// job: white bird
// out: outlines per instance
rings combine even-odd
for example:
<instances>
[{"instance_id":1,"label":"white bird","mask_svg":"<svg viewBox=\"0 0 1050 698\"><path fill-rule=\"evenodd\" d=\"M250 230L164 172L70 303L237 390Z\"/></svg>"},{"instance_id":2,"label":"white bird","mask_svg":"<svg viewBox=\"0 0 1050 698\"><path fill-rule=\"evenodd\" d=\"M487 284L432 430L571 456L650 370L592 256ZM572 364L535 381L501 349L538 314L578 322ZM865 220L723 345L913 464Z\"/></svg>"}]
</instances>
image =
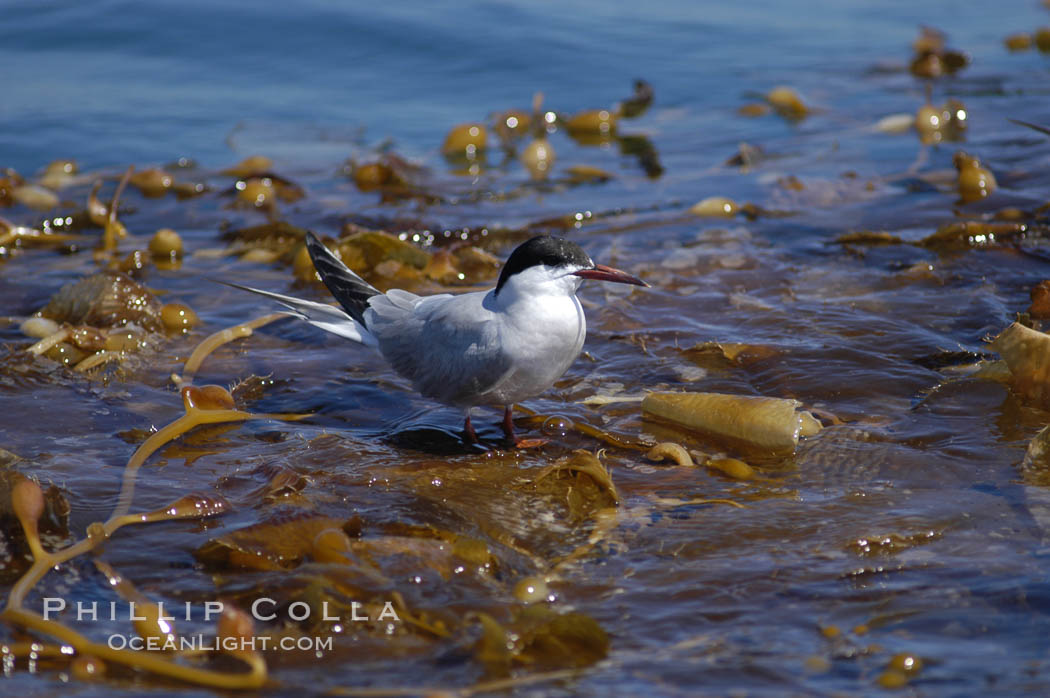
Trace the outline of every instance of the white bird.
<instances>
[{"instance_id":1,"label":"white bird","mask_svg":"<svg viewBox=\"0 0 1050 698\"><path fill-rule=\"evenodd\" d=\"M512 404L540 394L562 376L581 352L586 332L586 320L576 292L584 278L646 286L645 282L622 271L595 263L575 242L549 236L537 236L518 246L504 264L497 284L493 290L421 297L403 290L379 291L344 265L310 232L305 243L319 276L345 311L332 306L235 284L228 285L268 297L288 307L292 314L322 329L377 349L384 359L422 395L465 411L465 438L474 444L478 440L470 418L472 408L483 404L504 406L503 428L508 440L517 445L512 419Z\"/></svg>"}]
</instances>

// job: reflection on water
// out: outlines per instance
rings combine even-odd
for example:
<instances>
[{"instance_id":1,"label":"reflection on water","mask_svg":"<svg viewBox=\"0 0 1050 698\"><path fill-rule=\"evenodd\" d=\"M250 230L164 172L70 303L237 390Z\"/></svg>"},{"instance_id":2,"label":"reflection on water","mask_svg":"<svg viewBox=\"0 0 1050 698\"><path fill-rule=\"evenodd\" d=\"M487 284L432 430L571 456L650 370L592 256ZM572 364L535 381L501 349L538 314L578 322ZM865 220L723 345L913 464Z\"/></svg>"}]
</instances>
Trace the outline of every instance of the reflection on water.
<instances>
[{"instance_id":1,"label":"reflection on water","mask_svg":"<svg viewBox=\"0 0 1050 698\"><path fill-rule=\"evenodd\" d=\"M259 623L261 632L337 638L319 675L316 657L294 652L266 656L276 682L318 692L341 686L463 687L482 680L580 668L518 692L863 692L904 682L925 693L1020 692L1045 683L1047 496L1039 458L1024 455L1047 413L998 382L968 377L953 367L989 356L986 342L1029 308L1029 290L1045 278L1049 139L1006 118L1050 125L1042 84L1048 59L1036 51L1009 53L1002 38L1046 23L1045 10L1023 5L1006 14L967 4L942 17L902 3L868 10L815 2L793 11L771 3L753 10L668 3L641 16L581 1L569 10L474 3L454 18L425 6L349 10L314 2L301 9L162 5L140 11L115 3L13 7L1 31L5 64L20 66L0 122L0 152L31 184L46 162L72 156L84 172L57 183L58 206L32 210L46 192L22 191L0 213L9 222L71 237L40 240L6 229L0 270L0 382L4 464L49 484L45 547L77 540L116 506L126 460L151 433L183 414L170 380L207 334L274 310L251 296L204 280L224 279L321 301L329 298L297 257L302 229L328 237L378 285L426 293L490 285L510 248L538 231L572 236L594 257L648 280L651 290L585 285L581 295L590 327L583 357L517 421L519 431L551 441L530 451L471 450L459 442L460 414L420 398L373 353L290 319L261 328L208 357L194 383L232 385L237 408L257 413L311 413L302 423L272 420L205 426L162 448L139 473L134 510L154 510L191 491L226 497L232 510L221 517L123 529L101 548L101 558L150 600L198 604L219 597L247 608L258 596L341 609L397 599L412 621L396 625L319 621ZM103 271L110 258L93 254L102 231L83 209L97 179L106 205L127 165L164 167L175 183L131 182L116 210L129 233L113 258L161 304L183 302L201 318L187 333L155 331L138 338L72 336L37 357L19 325L66 284ZM745 452L641 418L637 397L650 390L694 390L797 399L831 424L788 457ZM924 113L926 83L909 73L919 23L940 26L970 65L931 82L930 109L958 100L966 109L964 144L892 126ZM747 459L757 476L741 480L715 468L654 465L636 446L636 439L674 440L695 451ZM87 556L52 571L30 596L109 601L115 593ZM519 136L489 132L489 147L446 158L440 148L451 127L512 110L533 129ZM30 668L22 657L8 673L13 691L58 683L66 669L59 660ZM26 568L15 518L2 508L4 591ZM92 342L142 342L131 360L76 372ZM810 113L790 120L761 105L778 84L794 87ZM113 683L69 685L90 696L163 685L110 667ZM957 186L961 147L992 173L995 185ZM557 155L539 177L520 157L539 138ZM96 642L129 629L126 621L76 625ZM474 418L483 442L500 447L499 413ZM161 244L149 242L160 227L179 232L182 258ZM549 415L616 435L618 442L547 422ZM599 450L615 489L574 449ZM709 196L731 198L736 208L706 207L700 217L689 208ZM653 104L637 106L636 77L653 85ZM219 171L257 152L269 157L231 174ZM193 620L178 631L214 633L214 623ZM616 120L583 113L626 105ZM0 641L24 640L4 625Z\"/></svg>"}]
</instances>

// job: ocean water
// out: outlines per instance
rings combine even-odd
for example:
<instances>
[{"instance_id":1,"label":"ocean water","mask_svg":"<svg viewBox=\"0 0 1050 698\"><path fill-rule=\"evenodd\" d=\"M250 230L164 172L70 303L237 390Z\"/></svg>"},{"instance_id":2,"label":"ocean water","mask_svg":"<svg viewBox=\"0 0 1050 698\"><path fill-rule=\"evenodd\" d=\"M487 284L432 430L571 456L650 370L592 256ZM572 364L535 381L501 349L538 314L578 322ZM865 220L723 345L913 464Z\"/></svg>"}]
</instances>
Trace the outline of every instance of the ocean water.
<instances>
[{"instance_id":1,"label":"ocean water","mask_svg":"<svg viewBox=\"0 0 1050 698\"><path fill-rule=\"evenodd\" d=\"M717 448L702 438L651 425L630 404L595 407L582 401L596 393L634 395L653 388L787 396L842 419L788 458L756 457L760 481L736 482L706 469L657 468L634 451L610 448L605 457L622 496L618 517L594 551L551 579L556 609L591 615L611 636L608 657L571 677L509 688L519 695L829 695L874 693L896 654L923 658L904 695L1041 694L1050 682L1045 479L1020 465L1048 414L997 383L951 379L937 370L956 352L974 357L1029 305L1029 288L1050 274L1045 266L1050 140L1007 119L1050 124L1050 55L1006 52L1004 36L1050 24L1050 12L1038 2L659 2L643 7L607 2L121 2L0 2L0 164L31 177L54 159L69 158L110 182L124 170L193 160L178 176L208 181L210 192L184 202L126 194L129 252L162 225L180 230L188 248L182 268L145 271L144 283L194 307L204 324L194 335L169 339L129 379L107 382L27 359L18 325L64 284L99 270L90 250L26 247L0 261L1 447L24 456L18 470L61 485L71 504L74 536L107 512L136 439L182 414L167 379L204 334L269 311L252 297L200 281L217 277L327 301L324 288L295 283L284 260L263 263L215 253L226 231L268 221L262 212L235 208L217 169L259 152L308 193L274 217L335 237L346 224L373 224L441 248L454 230L502 258L520 237L539 231L571 235L594 256L647 278L654 288L627 294L584 286L590 328L586 356L530 408L619 433L677 440L705 452ZM378 358L300 325L284 323L209 361L204 378L227 385L251 374L276 377L250 405L257 412L311 412L309 420L198 434L159 454L143 469L136 504L160 506L187 490L221 491L237 508L210 529L191 523L144 527L108 543L103 556L153 598L173 601L270 592L271 576L213 571L192 556L204 541L285 511L261 495L279 470L308 480L296 507L335 517L361 516L371 527L426 526L483 539L501 560L500 576L414 583L403 565L384 570L413 606L455 621L482 610L505 621L516 608L510 590L521 575L539 573L519 550L550 560L569 554L593 529L547 527L555 511L520 482L573 450L603 445L572 433L535 452L480 455L458 444L459 416L411 393ZM319 694L344 688L463 688L485 677L470 651L477 626L466 622L453 640L345 632L341 649L323 659L273 657L271 694ZM535 183L515 159L490 151L481 172L465 177L439 153L447 129L543 98L559 114L614 106L640 77L654 86L655 102L641 117L621 121L619 138L587 143L552 134L559 158L552 184ZM923 24L939 28L972 62L964 71L931 84L931 99L965 101L969 125L965 142L923 147L913 133L879 133L879 118L918 110L928 86L907 71L912 42ZM178 693L178 686L135 673L105 683L67 682L62 668L27 668L20 660L0 678L14 694L128 695ZM1010 245L941 250L915 243L949 221L988 219L1005 207L1022 208L1031 227L1023 255ZM341 168L387 151L426 168L430 197L387 199L354 187ZM976 154L996 172L1001 190L981 203L963 204L954 193L952 159L959 148ZM780 84L795 87L814 112L802 122L736 112ZM49 577L51 592L94 601L111 593L88 561ZM710 220L690 216L687 206L712 194L758 205L757 216ZM558 179L569 165L597 165L613 175L605 184L581 186ZM887 246L837 245L839 235L865 230L890 232L902 240ZM701 348L708 342L746 344L754 358L715 360ZM725 164L745 142L762 148L766 157L749 169ZM657 154L663 173L650 177L636 154L640 142ZM34 226L44 214L14 205L0 216ZM63 191L64 213L83 204L90 182ZM478 422L483 439L498 439L494 412ZM746 508L698 503L698 499L732 500Z\"/></svg>"},{"instance_id":2,"label":"ocean water","mask_svg":"<svg viewBox=\"0 0 1050 698\"><path fill-rule=\"evenodd\" d=\"M427 153L448 124L479 119L507 105L528 106L534 91L544 91L548 104L569 112L625 98L635 77L645 78L655 86L658 110L685 110L694 128L740 130L729 114L744 94L779 84L805 84L822 96L853 79L858 69L897 55L921 22L936 25L969 51L994 51L1008 25L1024 29L1040 21L1036 3L1014 3L1015 11L1003 14L985 2L926 8L912 3L754 2L731 8L723 3L659 2L643 10L599 2L471 2L445 6L424 2L377 4L310 1L292 7L272 2L156 2L148 4L104 0L100 2L5 2L1 30L5 99L0 115L0 154L7 165L28 172L55 157L72 157L88 168L131 162L166 162L185 155L209 163L225 162L231 151L265 143L287 157L311 159L318 149L342 150L363 132L372 142L389 138L410 153ZM875 105L857 102L845 106L862 111Z\"/></svg>"}]
</instances>

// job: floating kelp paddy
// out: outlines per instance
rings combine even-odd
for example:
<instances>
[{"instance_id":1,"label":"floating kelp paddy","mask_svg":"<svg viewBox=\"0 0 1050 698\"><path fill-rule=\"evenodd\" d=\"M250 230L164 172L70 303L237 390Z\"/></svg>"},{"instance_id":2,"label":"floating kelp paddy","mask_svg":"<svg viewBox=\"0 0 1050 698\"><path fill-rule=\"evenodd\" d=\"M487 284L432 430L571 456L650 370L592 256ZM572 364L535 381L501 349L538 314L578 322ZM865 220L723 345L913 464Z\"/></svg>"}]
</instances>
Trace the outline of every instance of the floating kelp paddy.
<instances>
[{"instance_id":1,"label":"floating kelp paddy","mask_svg":"<svg viewBox=\"0 0 1050 698\"><path fill-rule=\"evenodd\" d=\"M617 92L577 105L538 84L514 99L431 125L426 139L402 143L366 133L293 158L265 123L234 128L226 160L173 151L167 160L88 165L42 149L34 167L8 167L0 176L0 488L0 679L12 694L63 690L84 696L233 692L318 695L858 694L886 691L925 695L1040 692L1048 680L1050 488L1050 166L1050 114L1045 105L1047 30L1010 25L975 48L956 35L911 24L909 41L887 41L840 68L823 67L752 90L728 88L716 107L664 102L663 74L623 75ZM593 255L646 280L652 288L593 284L580 290L590 326L584 352L553 389L515 410L517 430L542 444L518 450L503 440L497 408L475 412L480 445L463 441L461 414L419 396L375 353L278 313L279 308L219 280L330 303L302 243L307 230L376 287L430 295L490 288L513 247L542 232L571 238Z\"/></svg>"}]
</instances>

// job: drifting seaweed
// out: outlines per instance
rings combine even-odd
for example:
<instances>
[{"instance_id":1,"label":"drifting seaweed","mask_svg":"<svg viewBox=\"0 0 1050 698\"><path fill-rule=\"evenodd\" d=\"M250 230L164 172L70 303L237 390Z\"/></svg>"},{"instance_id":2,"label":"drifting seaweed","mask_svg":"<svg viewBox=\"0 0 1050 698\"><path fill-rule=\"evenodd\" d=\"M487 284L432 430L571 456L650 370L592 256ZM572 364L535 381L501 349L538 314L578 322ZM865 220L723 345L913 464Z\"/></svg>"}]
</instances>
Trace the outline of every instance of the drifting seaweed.
<instances>
[{"instance_id":1,"label":"drifting seaweed","mask_svg":"<svg viewBox=\"0 0 1050 698\"><path fill-rule=\"evenodd\" d=\"M45 550L40 538L39 523L46 510L44 494L34 481L20 475L10 491L11 507L21 526L34 563L12 587L0 618L10 623L56 638L73 649L82 661L109 661L197 685L228 689L258 688L266 682L266 663L256 650L237 650L230 652L247 665L249 670L241 673L196 667L177 661L179 656L159 656L147 650L116 649L90 640L75 630L30 611L23 606L26 596L48 571L65 562L96 549L124 526L192 518L204 518L223 514L230 506L224 499L211 495L186 495L160 509L139 513L128 513L133 502L135 483L140 467L158 448L199 425L259 419L301 419L307 415L258 415L233 409L233 400L228 391L218 386L193 387L184 377L180 381L185 415L155 433L141 445L127 462L116 506L108 519L88 525L86 538L52 552ZM139 634L165 640L174 635L154 604L142 603L146 617L135 626ZM195 353L194 370L211 351L234 338L250 334L252 328L264 323L256 321L219 333ZM249 618L243 615L224 615L217 629L219 638L233 634L249 637L254 634ZM138 596L132 587L103 565L113 586L127 596ZM82 666L82 672L97 673ZM272 322L273 316L260 319ZM188 369L183 375L193 375Z\"/></svg>"}]
</instances>

